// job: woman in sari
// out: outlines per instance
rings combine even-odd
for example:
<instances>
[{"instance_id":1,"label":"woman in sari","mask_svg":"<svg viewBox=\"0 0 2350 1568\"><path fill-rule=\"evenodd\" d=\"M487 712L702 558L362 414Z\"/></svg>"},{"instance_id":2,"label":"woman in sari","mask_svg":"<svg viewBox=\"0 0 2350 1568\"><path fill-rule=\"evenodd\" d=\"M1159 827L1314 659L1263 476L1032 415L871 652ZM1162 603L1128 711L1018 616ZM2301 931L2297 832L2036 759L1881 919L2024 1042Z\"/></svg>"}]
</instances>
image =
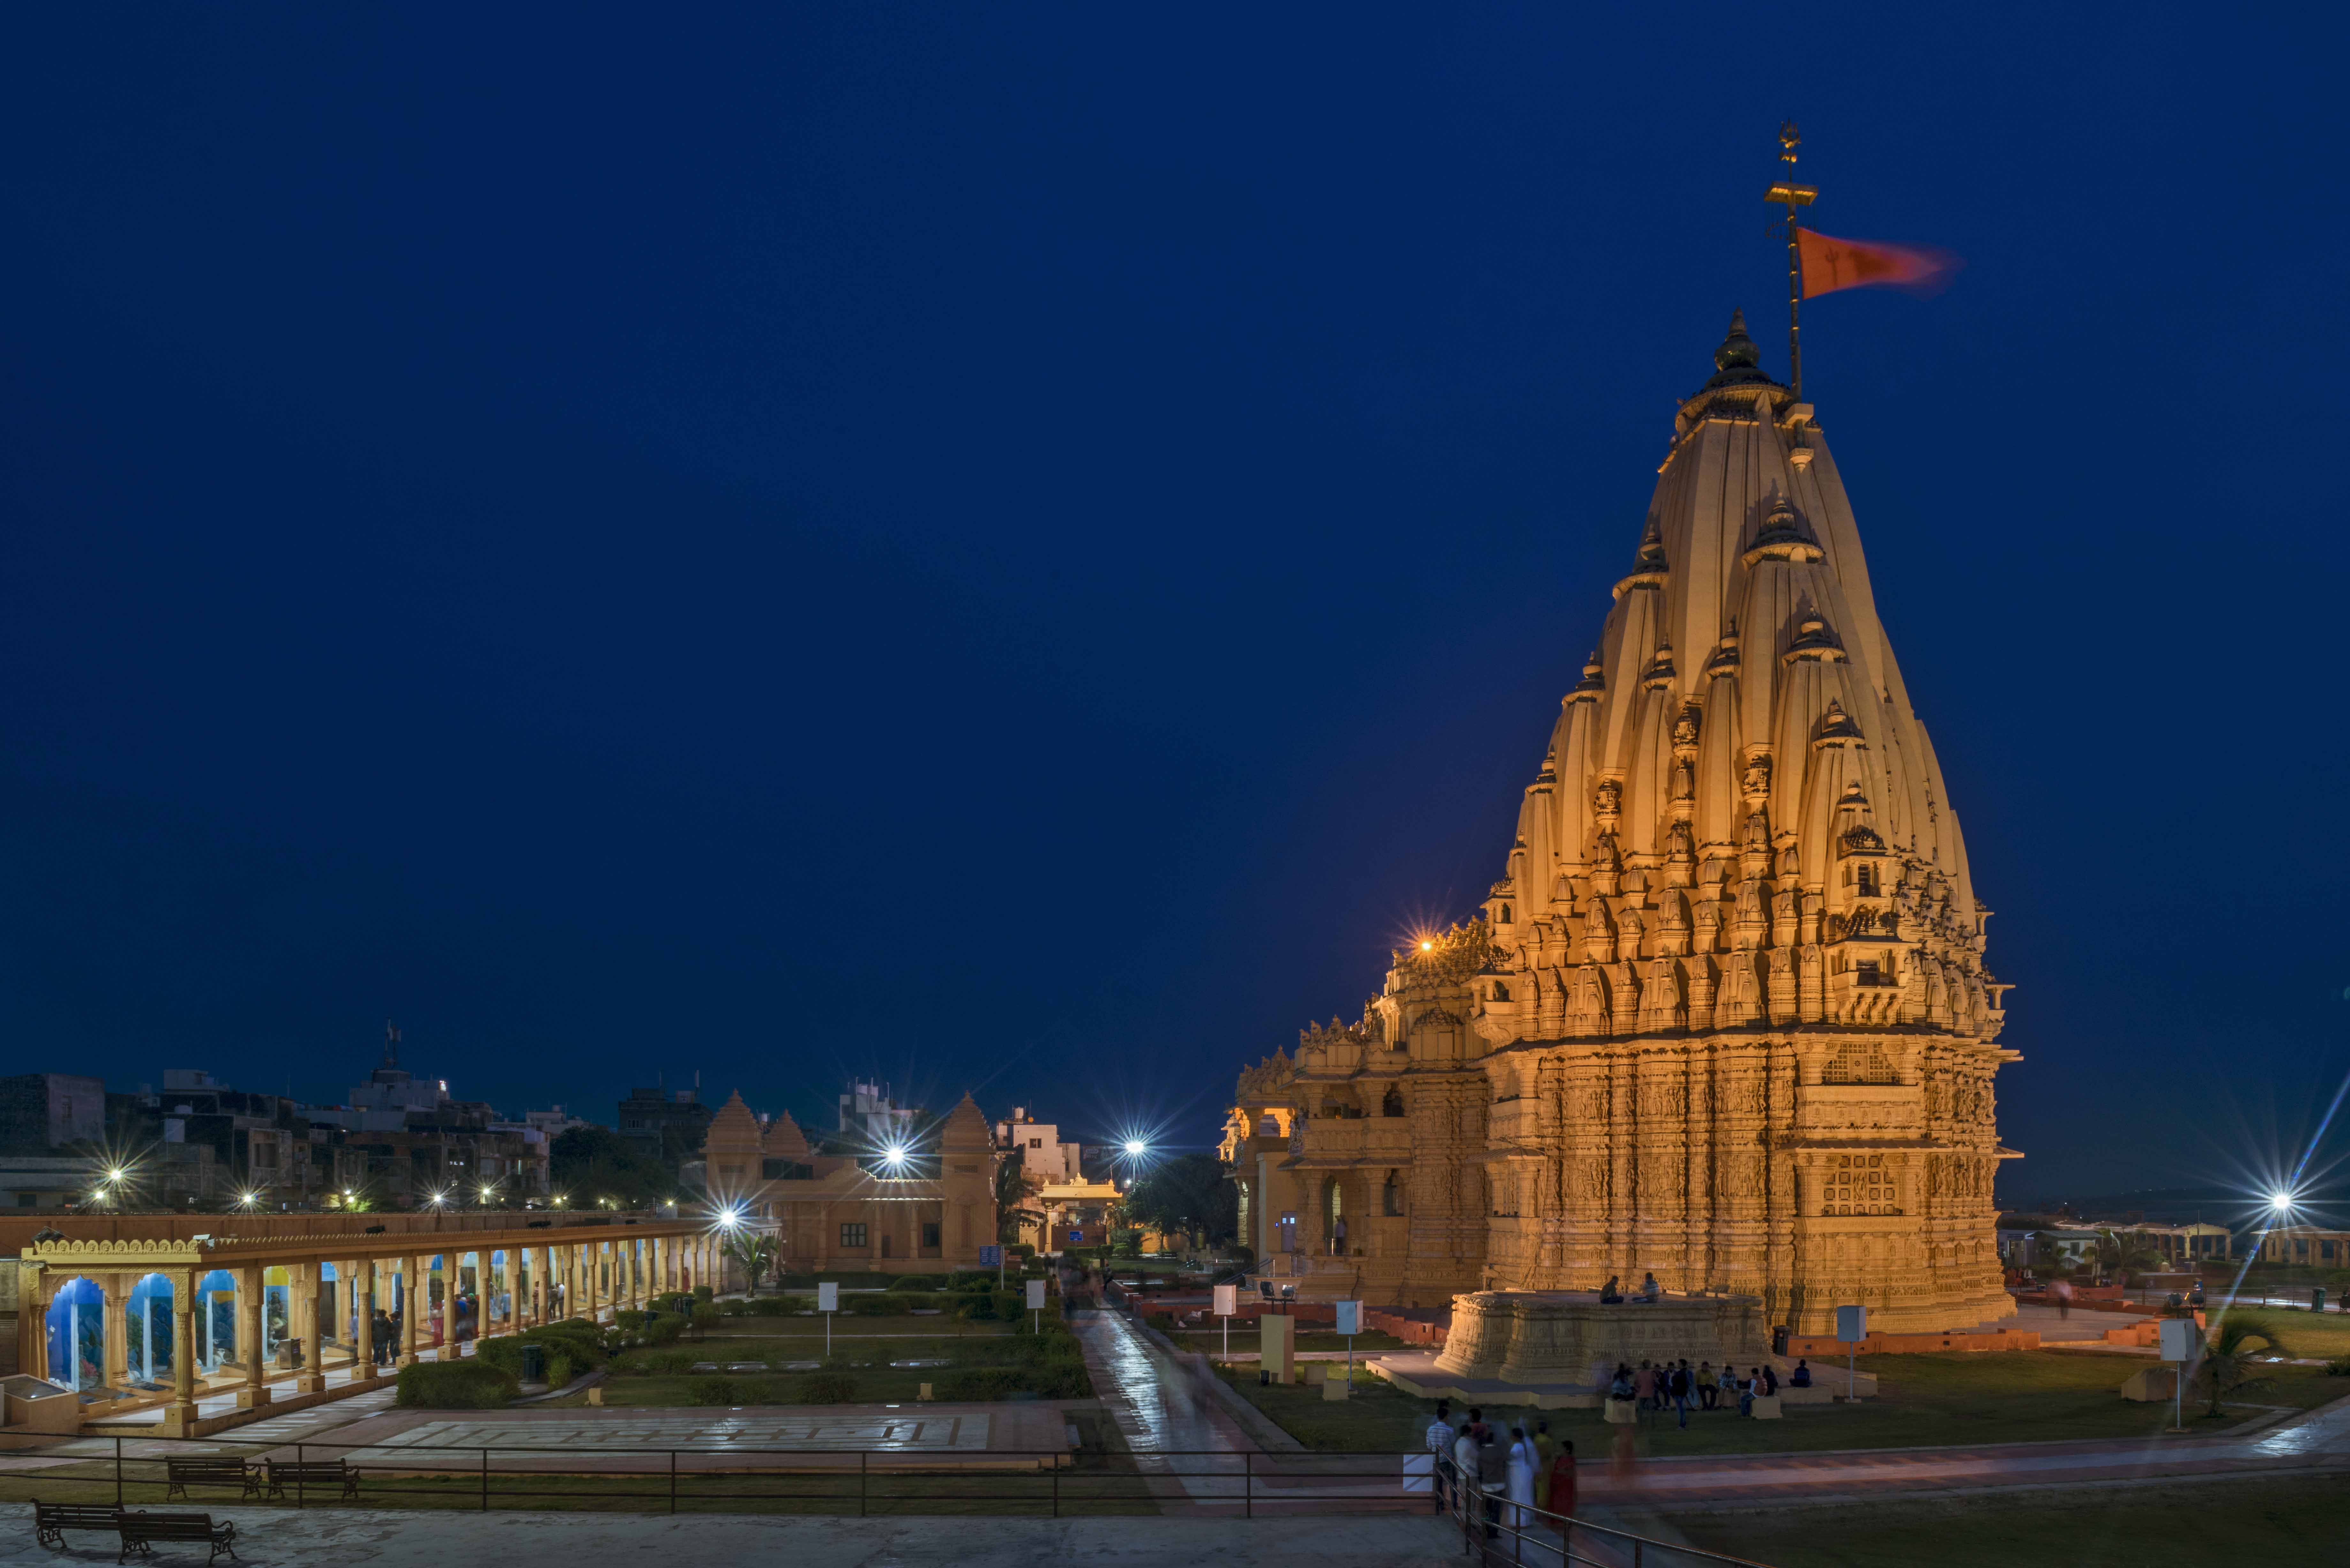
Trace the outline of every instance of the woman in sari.
<instances>
[{"instance_id":1,"label":"woman in sari","mask_svg":"<svg viewBox=\"0 0 2350 1568\"><path fill-rule=\"evenodd\" d=\"M1531 1440L1534 1460L1534 1503L1537 1509L1545 1511L1549 1508L1547 1497L1556 1440L1549 1434L1547 1420L1537 1420Z\"/></svg>"},{"instance_id":2,"label":"woman in sari","mask_svg":"<svg viewBox=\"0 0 2350 1568\"><path fill-rule=\"evenodd\" d=\"M1550 1465L1544 1507L1550 1514L1557 1517L1562 1532L1566 1528L1565 1521L1574 1516L1577 1501L1577 1484L1574 1443L1569 1439L1560 1441L1560 1450Z\"/></svg>"}]
</instances>

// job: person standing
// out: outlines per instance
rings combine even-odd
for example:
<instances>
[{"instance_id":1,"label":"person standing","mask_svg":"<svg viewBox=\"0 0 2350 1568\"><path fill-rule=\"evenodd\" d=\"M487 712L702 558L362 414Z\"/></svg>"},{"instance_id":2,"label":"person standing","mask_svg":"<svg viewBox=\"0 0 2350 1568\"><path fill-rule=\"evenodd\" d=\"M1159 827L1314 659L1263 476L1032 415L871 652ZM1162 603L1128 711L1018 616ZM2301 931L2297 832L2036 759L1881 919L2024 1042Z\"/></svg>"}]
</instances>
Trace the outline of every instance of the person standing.
<instances>
[{"instance_id":1,"label":"person standing","mask_svg":"<svg viewBox=\"0 0 2350 1568\"><path fill-rule=\"evenodd\" d=\"M1534 1501L1537 1511L1547 1511L1549 1507L1547 1496L1552 1465L1557 1441L1550 1435L1547 1419L1536 1419L1532 1440L1534 1458Z\"/></svg>"},{"instance_id":2,"label":"person standing","mask_svg":"<svg viewBox=\"0 0 2350 1568\"><path fill-rule=\"evenodd\" d=\"M1634 1380L1636 1400L1640 1408L1646 1409L1654 1407L1657 1401L1657 1384L1655 1369L1650 1362L1645 1359L1641 1362Z\"/></svg>"},{"instance_id":3,"label":"person standing","mask_svg":"<svg viewBox=\"0 0 2350 1568\"><path fill-rule=\"evenodd\" d=\"M1448 1471L1452 1464L1456 1435L1451 1422L1449 1401L1439 1401L1435 1417L1425 1434L1427 1450L1434 1457L1432 1483L1440 1509L1450 1510L1450 1490Z\"/></svg>"},{"instance_id":4,"label":"person standing","mask_svg":"<svg viewBox=\"0 0 2350 1568\"><path fill-rule=\"evenodd\" d=\"M1683 1357L1669 1374L1670 1392L1673 1404L1678 1415L1678 1424L1680 1428L1686 1429L1692 1386L1692 1376L1688 1364Z\"/></svg>"},{"instance_id":5,"label":"person standing","mask_svg":"<svg viewBox=\"0 0 2350 1568\"><path fill-rule=\"evenodd\" d=\"M1486 1539L1498 1539L1503 1506L1508 1484L1508 1452L1490 1426L1481 1420L1478 1424L1478 1486L1482 1495Z\"/></svg>"},{"instance_id":6,"label":"person standing","mask_svg":"<svg viewBox=\"0 0 2350 1568\"><path fill-rule=\"evenodd\" d=\"M1470 1420L1463 1424L1456 1439L1453 1451L1454 1474L1453 1480L1455 1507L1465 1524L1473 1511L1478 1495L1479 1456L1477 1411L1471 1410Z\"/></svg>"},{"instance_id":7,"label":"person standing","mask_svg":"<svg viewBox=\"0 0 2350 1568\"><path fill-rule=\"evenodd\" d=\"M1512 1428L1512 1440L1506 1457L1505 1488L1509 1502L1507 1522L1513 1530L1523 1531L1532 1522L1534 1500L1535 1453L1524 1426Z\"/></svg>"},{"instance_id":8,"label":"person standing","mask_svg":"<svg viewBox=\"0 0 2350 1568\"><path fill-rule=\"evenodd\" d=\"M1574 1445L1570 1439L1561 1441L1560 1450L1550 1465L1544 1507L1549 1513L1557 1517L1563 1533L1575 1515L1577 1501L1577 1482Z\"/></svg>"}]
</instances>

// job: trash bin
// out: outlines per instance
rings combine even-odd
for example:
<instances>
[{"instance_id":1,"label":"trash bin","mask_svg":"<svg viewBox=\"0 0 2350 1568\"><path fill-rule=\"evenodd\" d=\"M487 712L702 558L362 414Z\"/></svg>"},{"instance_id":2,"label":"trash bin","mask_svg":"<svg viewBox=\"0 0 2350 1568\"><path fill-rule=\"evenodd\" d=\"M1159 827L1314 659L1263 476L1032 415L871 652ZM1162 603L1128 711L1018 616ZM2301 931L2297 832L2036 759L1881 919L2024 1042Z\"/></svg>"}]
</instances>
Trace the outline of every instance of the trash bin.
<instances>
[{"instance_id":1,"label":"trash bin","mask_svg":"<svg viewBox=\"0 0 2350 1568\"><path fill-rule=\"evenodd\" d=\"M2315 1313L2321 1313L2325 1309L2326 1293L2324 1287L2313 1287L2312 1295L2311 1310Z\"/></svg>"},{"instance_id":2,"label":"trash bin","mask_svg":"<svg viewBox=\"0 0 2350 1568\"><path fill-rule=\"evenodd\" d=\"M546 1380L546 1352L543 1345L536 1344L525 1344L522 1348L522 1381L542 1383Z\"/></svg>"}]
</instances>

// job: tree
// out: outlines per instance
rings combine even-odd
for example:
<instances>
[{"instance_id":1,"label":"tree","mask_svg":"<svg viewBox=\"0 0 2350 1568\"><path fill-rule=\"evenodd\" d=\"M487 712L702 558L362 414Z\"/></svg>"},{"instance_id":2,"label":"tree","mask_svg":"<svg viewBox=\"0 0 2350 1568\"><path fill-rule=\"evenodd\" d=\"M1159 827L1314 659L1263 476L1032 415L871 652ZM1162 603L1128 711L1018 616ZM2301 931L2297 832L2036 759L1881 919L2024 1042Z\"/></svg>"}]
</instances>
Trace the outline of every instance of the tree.
<instances>
[{"instance_id":1,"label":"tree","mask_svg":"<svg viewBox=\"0 0 2350 1568\"><path fill-rule=\"evenodd\" d=\"M2103 1273L2126 1286L2132 1282L2131 1276L2158 1266L2164 1261L2141 1232L2115 1231L2101 1231L2096 1246L2097 1263Z\"/></svg>"},{"instance_id":2,"label":"tree","mask_svg":"<svg viewBox=\"0 0 2350 1568\"><path fill-rule=\"evenodd\" d=\"M743 1269L746 1283L746 1294L754 1294L762 1278L775 1263L777 1254L777 1241L774 1235L734 1228L722 1231L722 1250Z\"/></svg>"},{"instance_id":3,"label":"tree","mask_svg":"<svg viewBox=\"0 0 2350 1568\"><path fill-rule=\"evenodd\" d=\"M2032 1238L2032 1269L2044 1281L2051 1282L2070 1277L2078 1266L2076 1260L2068 1253L2064 1243L2054 1235L2046 1231L2037 1231Z\"/></svg>"},{"instance_id":4,"label":"tree","mask_svg":"<svg viewBox=\"0 0 2350 1568\"><path fill-rule=\"evenodd\" d=\"M549 1146L550 1175L555 1190L568 1195L575 1204L589 1205L608 1197L623 1207L648 1208L667 1200L676 1193L676 1179L663 1167L657 1154L608 1128L586 1126L565 1130Z\"/></svg>"},{"instance_id":5,"label":"tree","mask_svg":"<svg viewBox=\"0 0 2350 1568\"><path fill-rule=\"evenodd\" d=\"M1181 1233L1195 1246L1232 1241L1238 1229L1238 1190L1223 1163L1211 1153L1191 1153L1161 1160L1137 1180L1127 1195L1125 1208L1128 1220L1146 1224L1166 1234Z\"/></svg>"},{"instance_id":6,"label":"tree","mask_svg":"<svg viewBox=\"0 0 2350 1568\"><path fill-rule=\"evenodd\" d=\"M2220 1317L2211 1338L2208 1341L2199 1376L2210 1395L2209 1417L2221 1416L2221 1400L2225 1396L2255 1388L2269 1381L2259 1370L2258 1355L2280 1353L2283 1348L2275 1330L2263 1321L2231 1312Z\"/></svg>"},{"instance_id":7,"label":"tree","mask_svg":"<svg viewBox=\"0 0 2350 1568\"><path fill-rule=\"evenodd\" d=\"M1024 1150L1016 1145L997 1164L994 1175L994 1198L999 1212L999 1242L1010 1243L1018 1241L1022 1215L1034 1185L1024 1168Z\"/></svg>"}]
</instances>

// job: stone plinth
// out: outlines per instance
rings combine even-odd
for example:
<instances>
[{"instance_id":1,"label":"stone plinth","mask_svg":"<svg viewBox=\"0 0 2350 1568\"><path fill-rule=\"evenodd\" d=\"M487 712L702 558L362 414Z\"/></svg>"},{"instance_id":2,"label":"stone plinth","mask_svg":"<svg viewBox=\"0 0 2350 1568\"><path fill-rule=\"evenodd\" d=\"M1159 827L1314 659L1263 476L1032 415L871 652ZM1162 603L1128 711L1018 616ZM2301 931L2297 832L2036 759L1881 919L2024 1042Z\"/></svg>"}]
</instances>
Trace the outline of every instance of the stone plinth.
<instances>
[{"instance_id":1,"label":"stone plinth","mask_svg":"<svg viewBox=\"0 0 2350 1568\"><path fill-rule=\"evenodd\" d=\"M1435 1369L1452 1376L1524 1384L1590 1384L1596 1367L1664 1358L1758 1365L1770 1352L1758 1295L1666 1295L1656 1303L1602 1303L1595 1292L1491 1292L1456 1296L1448 1342Z\"/></svg>"}]
</instances>

